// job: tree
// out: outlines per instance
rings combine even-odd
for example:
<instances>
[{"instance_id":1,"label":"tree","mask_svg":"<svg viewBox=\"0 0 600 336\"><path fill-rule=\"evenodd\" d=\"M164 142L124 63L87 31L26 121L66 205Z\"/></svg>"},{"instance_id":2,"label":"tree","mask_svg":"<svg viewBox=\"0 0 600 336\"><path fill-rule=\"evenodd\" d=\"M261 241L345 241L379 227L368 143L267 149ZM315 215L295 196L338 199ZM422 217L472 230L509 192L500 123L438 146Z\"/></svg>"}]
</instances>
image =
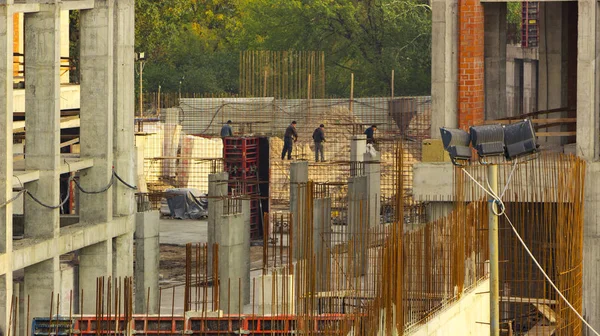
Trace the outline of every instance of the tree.
<instances>
[{"instance_id":1,"label":"tree","mask_svg":"<svg viewBox=\"0 0 600 336\"><path fill-rule=\"evenodd\" d=\"M355 73L356 83L355 92L359 95L386 95L390 92L391 70L395 69L397 94L428 94L430 90L431 14L429 6L415 0L257 0L247 4L244 11L250 14L245 17L244 26L247 33L240 46L248 48L282 50L288 49L307 50L325 50L327 65L327 91L336 95L348 95L350 73Z\"/></svg>"}]
</instances>

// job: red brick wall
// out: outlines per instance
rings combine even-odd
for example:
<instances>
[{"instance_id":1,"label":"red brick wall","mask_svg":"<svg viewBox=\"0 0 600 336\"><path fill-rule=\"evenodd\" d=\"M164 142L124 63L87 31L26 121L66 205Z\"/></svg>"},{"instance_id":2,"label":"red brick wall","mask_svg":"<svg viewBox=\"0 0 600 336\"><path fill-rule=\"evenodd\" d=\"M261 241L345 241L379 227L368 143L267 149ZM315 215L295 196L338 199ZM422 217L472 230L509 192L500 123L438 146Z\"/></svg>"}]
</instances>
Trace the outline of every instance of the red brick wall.
<instances>
[{"instance_id":1,"label":"red brick wall","mask_svg":"<svg viewBox=\"0 0 600 336\"><path fill-rule=\"evenodd\" d=\"M470 126L480 124L484 121L484 35L484 16L483 7L479 0L459 0L459 41L458 56L459 60L458 75L459 86L458 95L459 102L458 111L458 123L459 127L466 130Z\"/></svg>"}]
</instances>

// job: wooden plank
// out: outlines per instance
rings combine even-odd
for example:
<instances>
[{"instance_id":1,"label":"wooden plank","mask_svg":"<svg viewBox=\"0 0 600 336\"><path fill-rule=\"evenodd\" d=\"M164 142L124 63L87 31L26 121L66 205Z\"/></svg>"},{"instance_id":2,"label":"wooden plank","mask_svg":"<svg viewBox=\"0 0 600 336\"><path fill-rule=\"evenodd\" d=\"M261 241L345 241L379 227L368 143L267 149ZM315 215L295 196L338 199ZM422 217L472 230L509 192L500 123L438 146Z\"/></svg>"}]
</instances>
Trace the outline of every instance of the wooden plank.
<instances>
[{"instance_id":1,"label":"wooden plank","mask_svg":"<svg viewBox=\"0 0 600 336\"><path fill-rule=\"evenodd\" d=\"M62 143L60 144L60 148L66 147L77 143L79 142L79 138L76 138Z\"/></svg>"},{"instance_id":2,"label":"wooden plank","mask_svg":"<svg viewBox=\"0 0 600 336\"><path fill-rule=\"evenodd\" d=\"M571 131L567 132L535 132L536 136L541 137L555 137L572 136L576 136L577 131Z\"/></svg>"},{"instance_id":3,"label":"wooden plank","mask_svg":"<svg viewBox=\"0 0 600 336\"><path fill-rule=\"evenodd\" d=\"M500 302L504 302L523 303L537 303L549 305L553 305L557 303L557 301L555 300L546 299L542 298L535 298L513 297L509 297L504 296L500 297Z\"/></svg>"},{"instance_id":4,"label":"wooden plank","mask_svg":"<svg viewBox=\"0 0 600 336\"><path fill-rule=\"evenodd\" d=\"M554 324L557 320L555 311L547 305L543 304L535 303L532 304L546 317L550 323Z\"/></svg>"},{"instance_id":5,"label":"wooden plank","mask_svg":"<svg viewBox=\"0 0 600 336\"><path fill-rule=\"evenodd\" d=\"M76 128L80 126L80 121L79 116L66 116L68 117L64 117L60 118L60 121L61 129L72 128ZM23 121L14 121L13 124L13 133L21 133L25 132L26 125L26 121L22 120Z\"/></svg>"}]
</instances>

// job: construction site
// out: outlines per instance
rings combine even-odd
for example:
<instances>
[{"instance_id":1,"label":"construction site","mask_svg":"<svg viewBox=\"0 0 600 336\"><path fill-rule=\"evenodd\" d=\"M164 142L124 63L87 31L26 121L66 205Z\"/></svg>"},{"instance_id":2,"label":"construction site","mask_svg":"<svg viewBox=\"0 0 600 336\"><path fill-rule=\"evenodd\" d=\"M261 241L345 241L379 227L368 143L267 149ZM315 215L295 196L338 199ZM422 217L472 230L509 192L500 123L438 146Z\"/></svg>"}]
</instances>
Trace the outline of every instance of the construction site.
<instances>
[{"instance_id":1,"label":"construction site","mask_svg":"<svg viewBox=\"0 0 600 336\"><path fill-rule=\"evenodd\" d=\"M148 92L135 94L134 0L69 0L45 2L8 0L0 3L0 71L5 80L0 82L0 147L0 221L0 335L338 335L598 335L600 328L600 244L598 230L600 202L600 128L599 5L594 1L522 3L522 45L506 45L507 2L481 0L432 0L432 96L406 96L394 91L394 71L388 97L354 97L354 75L349 77L349 97L327 97L325 65L327 54L322 51L244 51L239 54L239 96ZM474 156L461 165L454 165L440 134L440 128L469 130L471 126L516 124L527 118L535 132L536 152L517 159L492 158L490 162ZM68 41L71 11L79 11L78 78L74 79ZM294 122L297 134L290 160L282 154L286 129ZM324 124L324 155L319 162L312 134ZM221 137L221 128L230 121L234 135ZM375 124L374 142L363 133Z\"/></svg>"}]
</instances>

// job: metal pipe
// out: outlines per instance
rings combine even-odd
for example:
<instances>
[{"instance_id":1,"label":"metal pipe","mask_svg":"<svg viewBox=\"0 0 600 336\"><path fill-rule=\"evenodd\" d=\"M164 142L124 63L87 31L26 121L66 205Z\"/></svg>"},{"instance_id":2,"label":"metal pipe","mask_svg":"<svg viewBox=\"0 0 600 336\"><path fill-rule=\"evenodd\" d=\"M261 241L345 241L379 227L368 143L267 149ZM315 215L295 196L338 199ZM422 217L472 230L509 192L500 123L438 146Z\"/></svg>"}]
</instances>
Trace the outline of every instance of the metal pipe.
<instances>
[{"instance_id":1,"label":"metal pipe","mask_svg":"<svg viewBox=\"0 0 600 336\"><path fill-rule=\"evenodd\" d=\"M498 256L499 252L498 239L498 216L495 215L494 210L494 206L495 200L489 195L488 200L489 249L490 253L490 336L500 336L499 307L499 277ZM493 164L488 166L488 177L490 188L492 193L497 195L498 189L498 166Z\"/></svg>"}]
</instances>

